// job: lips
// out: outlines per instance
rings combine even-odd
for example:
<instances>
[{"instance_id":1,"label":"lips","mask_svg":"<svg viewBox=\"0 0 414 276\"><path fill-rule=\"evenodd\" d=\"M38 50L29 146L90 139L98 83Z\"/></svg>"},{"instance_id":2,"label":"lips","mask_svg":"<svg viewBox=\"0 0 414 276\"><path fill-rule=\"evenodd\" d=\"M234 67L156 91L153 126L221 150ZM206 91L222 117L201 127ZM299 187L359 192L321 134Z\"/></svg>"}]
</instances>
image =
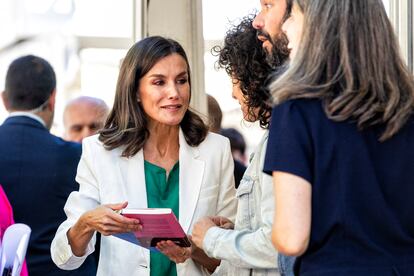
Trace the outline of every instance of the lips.
<instances>
[{"instance_id":1,"label":"lips","mask_svg":"<svg viewBox=\"0 0 414 276\"><path fill-rule=\"evenodd\" d=\"M169 110L174 110L179 109L183 106L180 104L175 104L173 105L167 105L161 106L161 108Z\"/></svg>"}]
</instances>

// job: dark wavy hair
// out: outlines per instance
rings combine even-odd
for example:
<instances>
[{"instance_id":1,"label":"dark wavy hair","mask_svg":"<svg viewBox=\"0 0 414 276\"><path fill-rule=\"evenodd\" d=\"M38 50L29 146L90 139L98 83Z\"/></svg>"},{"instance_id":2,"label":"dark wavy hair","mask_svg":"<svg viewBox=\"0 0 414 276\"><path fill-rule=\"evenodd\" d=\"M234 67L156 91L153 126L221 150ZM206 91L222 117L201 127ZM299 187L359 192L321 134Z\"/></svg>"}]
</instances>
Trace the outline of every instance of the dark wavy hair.
<instances>
[{"instance_id":1,"label":"dark wavy hair","mask_svg":"<svg viewBox=\"0 0 414 276\"><path fill-rule=\"evenodd\" d=\"M212 52L219 57L217 64L218 68L224 68L230 77L238 81L248 107L248 115L255 120L259 120L261 128L268 128L271 115L271 103L269 105L270 93L264 84L272 71L272 67L267 63L266 54L262 47L262 43L257 38L257 31L253 28L252 24L255 14L244 17L238 25L233 25L227 32L224 41L224 47L217 46L213 47Z\"/></svg>"},{"instance_id":2,"label":"dark wavy hair","mask_svg":"<svg viewBox=\"0 0 414 276\"><path fill-rule=\"evenodd\" d=\"M327 117L335 121L343 121L348 120L355 121L360 130L375 126L382 126L386 129L378 139L383 142L396 134L413 114L414 110L414 78L401 57L398 41L381 0L359 1L347 0L314 1L294 0L304 15L304 19L301 40L297 53L291 62L289 69L270 86L276 104L292 99L303 98L316 98L321 100Z\"/></svg>"},{"instance_id":3,"label":"dark wavy hair","mask_svg":"<svg viewBox=\"0 0 414 276\"><path fill-rule=\"evenodd\" d=\"M187 65L188 80L190 85L190 96L191 94L191 84L189 63L185 52L181 45L174 40L158 36L153 36L144 39L136 43L131 47L122 63L117 83L114 104L103 129L100 131L99 140L102 141L106 149L111 150L120 147L124 147L122 154L125 157L130 157L134 155L142 149L149 136L149 131L147 127L147 116L138 100L139 95L139 83L142 77L160 60L170 55L175 53L183 57ZM198 146L205 138L208 132L207 127L199 116L190 110L187 110L180 125L187 143L191 146Z\"/></svg>"}]
</instances>

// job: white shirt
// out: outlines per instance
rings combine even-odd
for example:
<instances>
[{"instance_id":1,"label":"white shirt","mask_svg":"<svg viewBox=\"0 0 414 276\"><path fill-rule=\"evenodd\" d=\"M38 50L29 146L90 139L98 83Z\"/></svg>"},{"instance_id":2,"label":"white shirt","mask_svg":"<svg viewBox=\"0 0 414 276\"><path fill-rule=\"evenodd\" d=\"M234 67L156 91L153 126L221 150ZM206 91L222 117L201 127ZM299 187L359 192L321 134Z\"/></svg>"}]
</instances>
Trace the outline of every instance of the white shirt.
<instances>
[{"instance_id":1,"label":"white shirt","mask_svg":"<svg viewBox=\"0 0 414 276\"><path fill-rule=\"evenodd\" d=\"M45 128L46 126L46 125L42 118L38 116L37 115L30 112L21 111L17 111L15 112L11 112L8 117L14 117L21 116L25 116L35 120L42 124Z\"/></svg>"}]
</instances>

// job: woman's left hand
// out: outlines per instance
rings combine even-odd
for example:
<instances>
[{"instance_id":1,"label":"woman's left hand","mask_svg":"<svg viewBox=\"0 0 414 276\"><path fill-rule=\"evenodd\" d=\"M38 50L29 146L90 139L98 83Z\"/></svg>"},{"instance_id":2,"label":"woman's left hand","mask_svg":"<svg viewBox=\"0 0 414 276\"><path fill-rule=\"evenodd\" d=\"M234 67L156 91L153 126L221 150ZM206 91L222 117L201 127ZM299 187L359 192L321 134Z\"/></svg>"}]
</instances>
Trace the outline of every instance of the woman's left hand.
<instances>
[{"instance_id":1,"label":"woman's left hand","mask_svg":"<svg viewBox=\"0 0 414 276\"><path fill-rule=\"evenodd\" d=\"M173 242L169 240L165 241L162 241L157 243L156 247L159 251L165 255L172 261L176 263L181 263L185 262L188 258L191 258L192 251L192 247L181 247L177 245Z\"/></svg>"},{"instance_id":2,"label":"woman's left hand","mask_svg":"<svg viewBox=\"0 0 414 276\"><path fill-rule=\"evenodd\" d=\"M192 242L194 242L196 246L202 249L203 249L203 242L206 232L212 227L217 226L211 217L203 217L195 223L192 233Z\"/></svg>"}]
</instances>

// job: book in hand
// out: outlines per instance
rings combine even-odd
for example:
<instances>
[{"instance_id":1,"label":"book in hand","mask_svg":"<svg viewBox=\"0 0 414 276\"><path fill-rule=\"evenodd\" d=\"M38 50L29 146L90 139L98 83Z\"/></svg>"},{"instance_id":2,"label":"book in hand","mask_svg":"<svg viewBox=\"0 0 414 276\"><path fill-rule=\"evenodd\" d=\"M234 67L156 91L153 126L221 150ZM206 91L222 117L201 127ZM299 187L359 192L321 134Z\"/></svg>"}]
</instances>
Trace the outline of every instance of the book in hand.
<instances>
[{"instance_id":1,"label":"book in hand","mask_svg":"<svg viewBox=\"0 0 414 276\"><path fill-rule=\"evenodd\" d=\"M190 241L170 208L150 208L136 209L128 208L121 210L120 214L126 217L138 219L143 227L141 231L114 234L114 236L154 251L158 251L156 248L156 244L161 241L171 240L180 247L190 247L191 245Z\"/></svg>"}]
</instances>

